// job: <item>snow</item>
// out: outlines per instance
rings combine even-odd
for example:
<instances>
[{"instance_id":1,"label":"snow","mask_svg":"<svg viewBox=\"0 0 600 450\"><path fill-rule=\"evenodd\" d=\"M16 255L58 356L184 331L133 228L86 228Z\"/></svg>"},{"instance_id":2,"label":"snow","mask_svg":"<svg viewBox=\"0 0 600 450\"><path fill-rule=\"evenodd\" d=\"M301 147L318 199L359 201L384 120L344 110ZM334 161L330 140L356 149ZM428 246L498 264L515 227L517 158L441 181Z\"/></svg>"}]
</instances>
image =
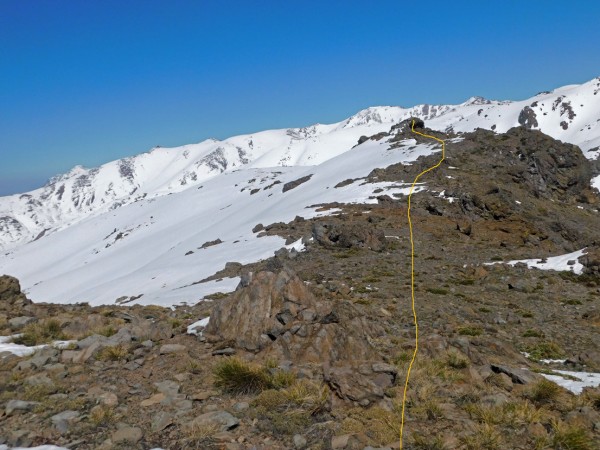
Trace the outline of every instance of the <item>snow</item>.
<instances>
[{"instance_id":1,"label":"snow","mask_svg":"<svg viewBox=\"0 0 600 450\"><path fill-rule=\"evenodd\" d=\"M410 164L420 156L440 151L440 145L424 145L410 139L397 149L384 139L356 145L360 135L370 136L389 129L393 124L413 116L422 117L429 128L465 132L481 128L503 132L517 125L520 113L526 106L536 113L537 129L563 141L579 145L589 159L597 158L600 144L600 94L600 78L581 85L571 85L521 101L495 101L474 97L459 105L419 105L409 108L386 106L368 108L339 123L267 131L171 148L157 147L141 155L114 161L92 170L78 166L33 192L0 198L0 272L18 277L27 294L35 301L70 303L111 304L125 296L124 304L192 305L212 293L233 291L239 282L238 277L202 282L230 262L250 263L270 257L280 247L303 251L301 240L287 246L278 236L259 237L250 231L257 223L290 222L297 214L307 219L341 213L339 208L328 209L318 206L329 203L377 203L378 188L391 196L407 195L411 185L385 182L366 184L363 179L374 169L398 163ZM546 264L533 259L523 261L530 267L581 272L581 264L567 266L566 261L577 258L575 254L549 258ZM311 174L310 180L283 194L283 184ZM203 243L221 238L221 244L201 249ZM354 178L355 182L336 189L336 183ZM600 176L593 179L593 185L600 190ZM421 192L427 186L420 184L415 191Z\"/></svg>"},{"instance_id":2,"label":"snow","mask_svg":"<svg viewBox=\"0 0 600 450\"><path fill-rule=\"evenodd\" d=\"M221 174L203 182L201 187L191 188L175 194L143 199L97 216L92 215L65 229L50 234L36 241L18 247L0 257L0 272L17 276L29 297L36 301L67 303L87 302L92 305L113 304L120 298L120 304L155 304L166 306L197 303L210 293L233 291L239 282L238 277L205 282L200 281L223 269L227 262L249 263L268 258L285 245L285 240L277 236L258 237L251 229L258 223L290 222L298 215L308 219L338 213L339 209L321 209L320 205L332 203L376 203L379 189L391 196L409 194L410 184L386 182L365 183L364 178L374 169L402 162L414 162L418 157L441 151L440 145L416 145L414 139L397 148L391 148L386 140L366 142L315 166L276 167L266 168L247 167ZM286 192L282 192L283 184L311 174L310 180ZM220 238L223 243L203 248L203 244ZM348 178L356 181L340 188L333 187ZM300 240L287 247L301 251L303 247ZM420 184L414 192L424 191L426 185Z\"/></svg>"},{"instance_id":3,"label":"snow","mask_svg":"<svg viewBox=\"0 0 600 450\"><path fill-rule=\"evenodd\" d=\"M11 336L0 336L0 354L4 352L8 352L20 357L24 356L28 356L32 354L37 350L45 347L48 345L27 346L19 344L13 343L12 340L21 335L13 335ZM56 341L51 344L54 348L62 349L67 348L70 344L77 341Z\"/></svg>"},{"instance_id":4,"label":"snow","mask_svg":"<svg viewBox=\"0 0 600 450\"><path fill-rule=\"evenodd\" d=\"M187 327L187 334L196 335L201 335L202 333L202 329L203 329L208 325L210 318L211 317L207 317L202 319L201 319L193 323Z\"/></svg>"},{"instance_id":5,"label":"snow","mask_svg":"<svg viewBox=\"0 0 600 450\"><path fill-rule=\"evenodd\" d=\"M591 180L591 185L596 189L599 191L600 191L600 175L595 177Z\"/></svg>"},{"instance_id":6,"label":"snow","mask_svg":"<svg viewBox=\"0 0 600 450\"><path fill-rule=\"evenodd\" d=\"M507 262L497 262L485 263L485 265L506 264L513 266L519 263L524 263L530 268L536 268L542 270L571 271L578 275L582 273L583 269L583 265L579 262L578 258L584 255L586 248L570 253L546 258L546 262L542 262L544 259L533 259L515 260ZM571 265L568 264L569 261L575 261L575 263Z\"/></svg>"},{"instance_id":7,"label":"snow","mask_svg":"<svg viewBox=\"0 0 600 450\"><path fill-rule=\"evenodd\" d=\"M573 380L557 375L553 375L541 373L541 375L550 380L576 394L581 394L584 387L593 387L600 386L600 373L579 372L571 371L555 370L554 372L570 377L574 377L578 379L577 381Z\"/></svg>"}]
</instances>

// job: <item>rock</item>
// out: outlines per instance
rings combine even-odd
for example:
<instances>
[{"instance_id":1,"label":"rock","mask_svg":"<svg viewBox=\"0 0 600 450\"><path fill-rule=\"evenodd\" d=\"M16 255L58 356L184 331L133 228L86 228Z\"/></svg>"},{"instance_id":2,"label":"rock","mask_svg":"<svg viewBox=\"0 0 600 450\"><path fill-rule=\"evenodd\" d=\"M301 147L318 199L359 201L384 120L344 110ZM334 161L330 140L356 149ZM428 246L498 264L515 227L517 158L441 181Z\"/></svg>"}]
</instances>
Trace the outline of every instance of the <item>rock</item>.
<instances>
[{"instance_id":1,"label":"rock","mask_svg":"<svg viewBox=\"0 0 600 450\"><path fill-rule=\"evenodd\" d=\"M24 379L24 383L31 386L42 386L50 388L54 388L54 382L44 373L39 373L41 374L36 374L28 377Z\"/></svg>"},{"instance_id":2,"label":"rock","mask_svg":"<svg viewBox=\"0 0 600 450\"><path fill-rule=\"evenodd\" d=\"M358 450L360 446L360 449L364 448L364 445L361 446L357 441L356 436L349 434L334 436L331 441L331 450L347 450L354 449Z\"/></svg>"},{"instance_id":3,"label":"rock","mask_svg":"<svg viewBox=\"0 0 600 450\"><path fill-rule=\"evenodd\" d=\"M163 430L169 426L173 424L173 420L172 415L164 411L160 411L152 417L151 428L153 432L158 432Z\"/></svg>"},{"instance_id":4,"label":"rock","mask_svg":"<svg viewBox=\"0 0 600 450\"><path fill-rule=\"evenodd\" d=\"M304 176L293 181L284 184L282 190L283 193L295 188L300 185L308 181L312 178L313 174L309 174L311 175Z\"/></svg>"},{"instance_id":5,"label":"rock","mask_svg":"<svg viewBox=\"0 0 600 450\"><path fill-rule=\"evenodd\" d=\"M312 236L317 242L326 247L353 248L369 249L379 252L383 251L387 246L387 242L383 230L377 229L365 222L364 224L344 224L321 222L314 222L312 229Z\"/></svg>"},{"instance_id":6,"label":"rock","mask_svg":"<svg viewBox=\"0 0 600 450\"><path fill-rule=\"evenodd\" d=\"M33 317L27 316L21 316L10 319L8 322L11 328L15 330L19 330L20 329L31 323L36 322L34 321L38 320Z\"/></svg>"},{"instance_id":7,"label":"rock","mask_svg":"<svg viewBox=\"0 0 600 450\"><path fill-rule=\"evenodd\" d=\"M163 392L156 394L151 397L147 399L142 401L140 404L142 407L146 407L161 403L166 397L166 396Z\"/></svg>"},{"instance_id":8,"label":"rock","mask_svg":"<svg viewBox=\"0 0 600 450\"><path fill-rule=\"evenodd\" d=\"M4 275L0 277L0 309L8 309L8 307L23 307L32 303L21 291L21 288L18 280L12 276Z\"/></svg>"},{"instance_id":9,"label":"rock","mask_svg":"<svg viewBox=\"0 0 600 450\"><path fill-rule=\"evenodd\" d=\"M154 384L159 392L172 397L178 394L180 390L180 385L175 382L170 380L159 382L154 383Z\"/></svg>"},{"instance_id":10,"label":"rock","mask_svg":"<svg viewBox=\"0 0 600 450\"><path fill-rule=\"evenodd\" d=\"M264 228L263 224L261 223L259 223L253 227L252 230L253 233L257 233L263 230Z\"/></svg>"},{"instance_id":11,"label":"rock","mask_svg":"<svg viewBox=\"0 0 600 450\"><path fill-rule=\"evenodd\" d=\"M162 354L180 353L187 352L187 348L185 345L177 344L166 344L161 346L159 351L161 355Z\"/></svg>"},{"instance_id":12,"label":"rock","mask_svg":"<svg viewBox=\"0 0 600 450\"><path fill-rule=\"evenodd\" d=\"M247 410L249 407L249 403L245 402L237 402L231 407L237 412L241 412Z\"/></svg>"},{"instance_id":13,"label":"rock","mask_svg":"<svg viewBox=\"0 0 600 450\"><path fill-rule=\"evenodd\" d=\"M219 427L220 431L227 431L239 426L239 420L228 412L224 411L214 411L205 413L197 417L187 424L186 425L187 428L203 427L210 426L215 426Z\"/></svg>"},{"instance_id":14,"label":"rock","mask_svg":"<svg viewBox=\"0 0 600 450\"><path fill-rule=\"evenodd\" d=\"M143 436L143 433L141 429L137 427L126 426L119 429L112 434L111 439L113 443L118 444L135 444L141 440Z\"/></svg>"},{"instance_id":15,"label":"rock","mask_svg":"<svg viewBox=\"0 0 600 450\"><path fill-rule=\"evenodd\" d=\"M114 407L118 405L118 399L117 395L111 392L103 392L97 397L99 402L100 403L109 407Z\"/></svg>"},{"instance_id":16,"label":"rock","mask_svg":"<svg viewBox=\"0 0 600 450\"><path fill-rule=\"evenodd\" d=\"M372 349L368 341L370 335L376 335L382 331L367 326L364 316L360 313L348 302L318 304L314 296L303 282L291 270L286 268L277 274L266 271L254 275L248 286L240 288L230 297L216 304L205 332L208 342L232 341L245 350L256 351L269 347L283 359L290 360L309 359L315 362L348 359L369 359L372 353ZM299 326L295 335L287 331L297 324L302 325L303 318L302 313L305 309L310 311L309 316L313 319L319 316L319 323L313 323L305 333L298 333ZM343 324L339 319L343 316Z\"/></svg>"},{"instance_id":17,"label":"rock","mask_svg":"<svg viewBox=\"0 0 600 450\"><path fill-rule=\"evenodd\" d=\"M212 354L214 356L220 356L218 355L225 356L230 356L235 354L236 352L235 348L227 347L226 348L213 351Z\"/></svg>"},{"instance_id":18,"label":"rock","mask_svg":"<svg viewBox=\"0 0 600 450\"><path fill-rule=\"evenodd\" d=\"M297 434L293 436L293 442L295 449L300 450L304 449L307 445L307 440L304 436Z\"/></svg>"},{"instance_id":19,"label":"rock","mask_svg":"<svg viewBox=\"0 0 600 450\"><path fill-rule=\"evenodd\" d=\"M520 384L526 384L534 382L540 380L541 376L533 372L528 371L528 370L513 368L507 366L493 365L493 363L490 367L493 372L498 373L503 373L510 377L513 383Z\"/></svg>"},{"instance_id":20,"label":"rock","mask_svg":"<svg viewBox=\"0 0 600 450\"><path fill-rule=\"evenodd\" d=\"M66 433L69 431L69 427L80 418L80 413L76 411L68 410L61 413L55 415L51 417L51 420L57 430L61 433Z\"/></svg>"},{"instance_id":21,"label":"rock","mask_svg":"<svg viewBox=\"0 0 600 450\"><path fill-rule=\"evenodd\" d=\"M215 396L219 395L219 393L215 391L207 391L203 392L199 392L192 395L191 398L192 400L203 401Z\"/></svg>"},{"instance_id":22,"label":"rock","mask_svg":"<svg viewBox=\"0 0 600 450\"><path fill-rule=\"evenodd\" d=\"M358 403L362 406L367 406L383 398L385 393L385 389L392 387L396 379L397 371L391 365L389 369L393 372L374 372L367 366L354 367L349 365L341 367L333 367L325 371L324 376L325 380L332 389L340 398Z\"/></svg>"},{"instance_id":23,"label":"rock","mask_svg":"<svg viewBox=\"0 0 600 450\"><path fill-rule=\"evenodd\" d=\"M39 404L39 402L26 401L18 400L11 400L7 402L5 410L5 415L9 416L15 412L28 412L32 410L35 406Z\"/></svg>"}]
</instances>

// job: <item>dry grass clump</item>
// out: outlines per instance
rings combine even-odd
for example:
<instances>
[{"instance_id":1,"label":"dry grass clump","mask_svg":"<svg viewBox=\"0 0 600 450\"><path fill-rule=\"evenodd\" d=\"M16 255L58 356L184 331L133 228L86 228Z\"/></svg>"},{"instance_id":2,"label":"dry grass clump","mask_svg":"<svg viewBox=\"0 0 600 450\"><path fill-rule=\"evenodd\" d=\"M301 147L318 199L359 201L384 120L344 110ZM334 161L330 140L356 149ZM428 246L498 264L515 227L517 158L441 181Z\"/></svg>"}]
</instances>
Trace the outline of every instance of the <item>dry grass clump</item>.
<instances>
[{"instance_id":1,"label":"dry grass clump","mask_svg":"<svg viewBox=\"0 0 600 450\"><path fill-rule=\"evenodd\" d=\"M269 389L261 392L253 402L255 409L252 414L260 421L259 427L264 431L274 432L280 434L292 435L303 431L313 423L313 418L326 410L329 402L329 389L324 385L319 385L306 380L300 380L281 390Z\"/></svg>"},{"instance_id":2,"label":"dry grass clump","mask_svg":"<svg viewBox=\"0 0 600 450\"><path fill-rule=\"evenodd\" d=\"M233 394L243 394L258 393L273 386L270 372L267 368L258 366L252 365L238 358L233 357L221 360L213 369L214 379L214 385L226 392Z\"/></svg>"},{"instance_id":3,"label":"dry grass clump","mask_svg":"<svg viewBox=\"0 0 600 450\"><path fill-rule=\"evenodd\" d=\"M90 410L89 416L89 420L95 427L112 425L112 423L116 422L118 417L114 408L104 405L97 405Z\"/></svg>"},{"instance_id":4,"label":"dry grass clump","mask_svg":"<svg viewBox=\"0 0 600 450\"><path fill-rule=\"evenodd\" d=\"M277 361L271 360L267 360L263 366L251 364L238 358L233 357L224 359L218 363L213 369L214 381L216 387L220 388L225 392L233 394L243 394L258 393L268 389L282 389L294 385L297 376L293 373L279 369Z\"/></svg>"},{"instance_id":5,"label":"dry grass clump","mask_svg":"<svg viewBox=\"0 0 600 450\"><path fill-rule=\"evenodd\" d=\"M464 409L470 415L472 419L482 424L491 426L496 425L500 425L513 428L534 423L542 423L548 416L548 412L543 408L538 408L528 400L522 400L494 406L487 406L475 403L465 405Z\"/></svg>"},{"instance_id":6,"label":"dry grass clump","mask_svg":"<svg viewBox=\"0 0 600 450\"><path fill-rule=\"evenodd\" d=\"M472 336L478 336L482 334L484 330L480 327L474 326L464 326L457 329L459 335Z\"/></svg>"},{"instance_id":7,"label":"dry grass clump","mask_svg":"<svg viewBox=\"0 0 600 450\"><path fill-rule=\"evenodd\" d=\"M212 448L215 443L213 436L220 432L220 428L215 424L200 424L194 423L184 429L187 438L186 440L187 448Z\"/></svg>"},{"instance_id":8,"label":"dry grass clump","mask_svg":"<svg viewBox=\"0 0 600 450\"><path fill-rule=\"evenodd\" d=\"M466 450L498 450L506 448L503 444L501 433L492 426L487 424L478 424L476 427L474 432L460 439Z\"/></svg>"},{"instance_id":9,"label":"dry grass clump","mask_svg":"<svg viewBox=\"0 0 600 450\"><path fill-rule=\"evenodd\" d=\"M120 361L126 358L129 353L129 349L124 344L120 344L115 346L108 346L103 348L98 354L97 359L105 361Z\"/></svg>"},{"instance_id":10,"label":"dry grass clump","mask_svg":"<svg viewBox=\"0 0 600 450\"><path fill-rule=\"evenodd\" d=\"M553 448L557 450L592 450L597 449L594 439L590 436L586 430L578 426L555 421L553 424L553 429L554 433L552 439Z\"/></svg>"},{"instance_id":11,"label":"dry grass clump","mask_svg":"<svg viewBox=\"0 0 600 450\"><path fill-rule=\"evenodd\" d=\"M449 352L446 358L446 361L449 366L454 369L463 369L468 367L470 362L467 358L463 356L456 352Z\"/></svg>"},{"instance_id":12,"label":"dry grass clump","mask_svg":"<svg viewBox=\"0 0 600 450\"><path fill-rule=\"evenodd\" d=\"M527 394L530 399L535 402L539 404L548 403L555 401L562 391L562 388L555 383L551 381L544 378L537 382L532 386Z\"/></svg>"},{"instance_id":13,"label":"dry grass clump","mask_svg":"<svg viewBox=\"0 0 600 450\"><path fill-rule=\"evenodd\" d=\"M436 437L427 436L415 433L412 437L413 441L412 444L414 449L419 450L452 450L445 443L441 436L434 436Z\"/></svg>"},{"instance_id":14,"label":"dry grass clump","mask_svg":"<svg viewBox=\"0 0 600 450\"><path fill-rule=\"evenodd\" d=\"M543 341L533 344L523 345L520 350L529 353L529 358L534 360L547 359L559 359L564 357L565 353L563 349L557 344L553 342L549 341Z\"/></svg>"},{"instance_id":15,"label":"dry grass clump","mask_svg":"<svg viewBox=\"0 0 600 450\"><path fill-rule=\"evenodd\" d=\"M372 442L372 444L380 446L388 444L398 439L401 421L400 411L398 407L394 411L390 411L377 407L373 407L368 409L356 408L349 411L347 416L342 422L341 432L345 434L364 433Z\"/></svg>"},{"instance_id":16,"label":"dry grass clump","mask_svg":"<svg viewBox=\"0 0 600 450\"><path fill-rule=\"evenodd\" d=\"M48 343L57 340L66 340L70 337L64 333L59 322L53 318L48 320L42 321L29 324L25 327L21 336L14 339L15 343L28 346L33 346Z\"/></svg>"}]
</instances>

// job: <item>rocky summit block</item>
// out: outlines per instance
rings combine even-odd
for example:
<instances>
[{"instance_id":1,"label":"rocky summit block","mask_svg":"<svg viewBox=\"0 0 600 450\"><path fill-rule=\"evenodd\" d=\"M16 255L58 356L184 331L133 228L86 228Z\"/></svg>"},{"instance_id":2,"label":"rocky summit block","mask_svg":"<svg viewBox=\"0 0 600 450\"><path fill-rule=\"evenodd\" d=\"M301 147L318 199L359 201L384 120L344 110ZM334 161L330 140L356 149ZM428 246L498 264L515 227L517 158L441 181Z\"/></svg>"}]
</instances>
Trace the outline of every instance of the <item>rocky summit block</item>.
<instances>
[{"instance_id":1,"label":"rocky summit block","mask_svg":"<svg viewBox=\"0 0 600 450\"><path fill-rule=\"evenodd\" d=\"M231 297L218 303L212 313L205 335L209 342L232 341L239 348L277 359L290 361L297 367L307 364L319 364L324 368L323 376L340 398L367 405L384 395L384 391L396 382L396 369L384 363L369 341L383 334L382 327L369 321L348 301L317 298L297 275L287 267L276 274L268 271L260 272L246 280Z\"/></svg>"},{"instance_id":2,"label":"rocky summit block","mask_svg":"<svg viewBox=\"0 0 600 450\"><path fill-rule=\"evenodd\" d=\"M32 302L21 292L21 288L18 279L8 275L2 275L0 278L0 309L9 309L12 307L22 307Z\"/></svg>"}]
</instances>

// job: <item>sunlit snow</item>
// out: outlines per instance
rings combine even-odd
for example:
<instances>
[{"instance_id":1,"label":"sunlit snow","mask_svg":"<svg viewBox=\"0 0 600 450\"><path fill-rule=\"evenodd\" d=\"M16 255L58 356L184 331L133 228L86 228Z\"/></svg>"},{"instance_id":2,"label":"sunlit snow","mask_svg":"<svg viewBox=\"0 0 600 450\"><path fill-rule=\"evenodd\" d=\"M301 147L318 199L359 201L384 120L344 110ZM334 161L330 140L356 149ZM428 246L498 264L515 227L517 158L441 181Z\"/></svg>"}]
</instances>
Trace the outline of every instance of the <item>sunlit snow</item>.
<instances>
[{"instance_id":1,"label":"sunlit snow","mask_svg":"<svg viewBox=\"0 0 600 450\"><path fill-rule=\"evenodd\" d=\"M577 274L581 274L583 270L583 266L577 259L585 254L585 248L571 253L550 257L543 259L534 259L514 260L506 262L495 262L485 263L486 265L503 264L507 264L513 266L519 263L524 263L530 268L536 268L542 270L571 271Z\"/></svg>"}]
</instances>

